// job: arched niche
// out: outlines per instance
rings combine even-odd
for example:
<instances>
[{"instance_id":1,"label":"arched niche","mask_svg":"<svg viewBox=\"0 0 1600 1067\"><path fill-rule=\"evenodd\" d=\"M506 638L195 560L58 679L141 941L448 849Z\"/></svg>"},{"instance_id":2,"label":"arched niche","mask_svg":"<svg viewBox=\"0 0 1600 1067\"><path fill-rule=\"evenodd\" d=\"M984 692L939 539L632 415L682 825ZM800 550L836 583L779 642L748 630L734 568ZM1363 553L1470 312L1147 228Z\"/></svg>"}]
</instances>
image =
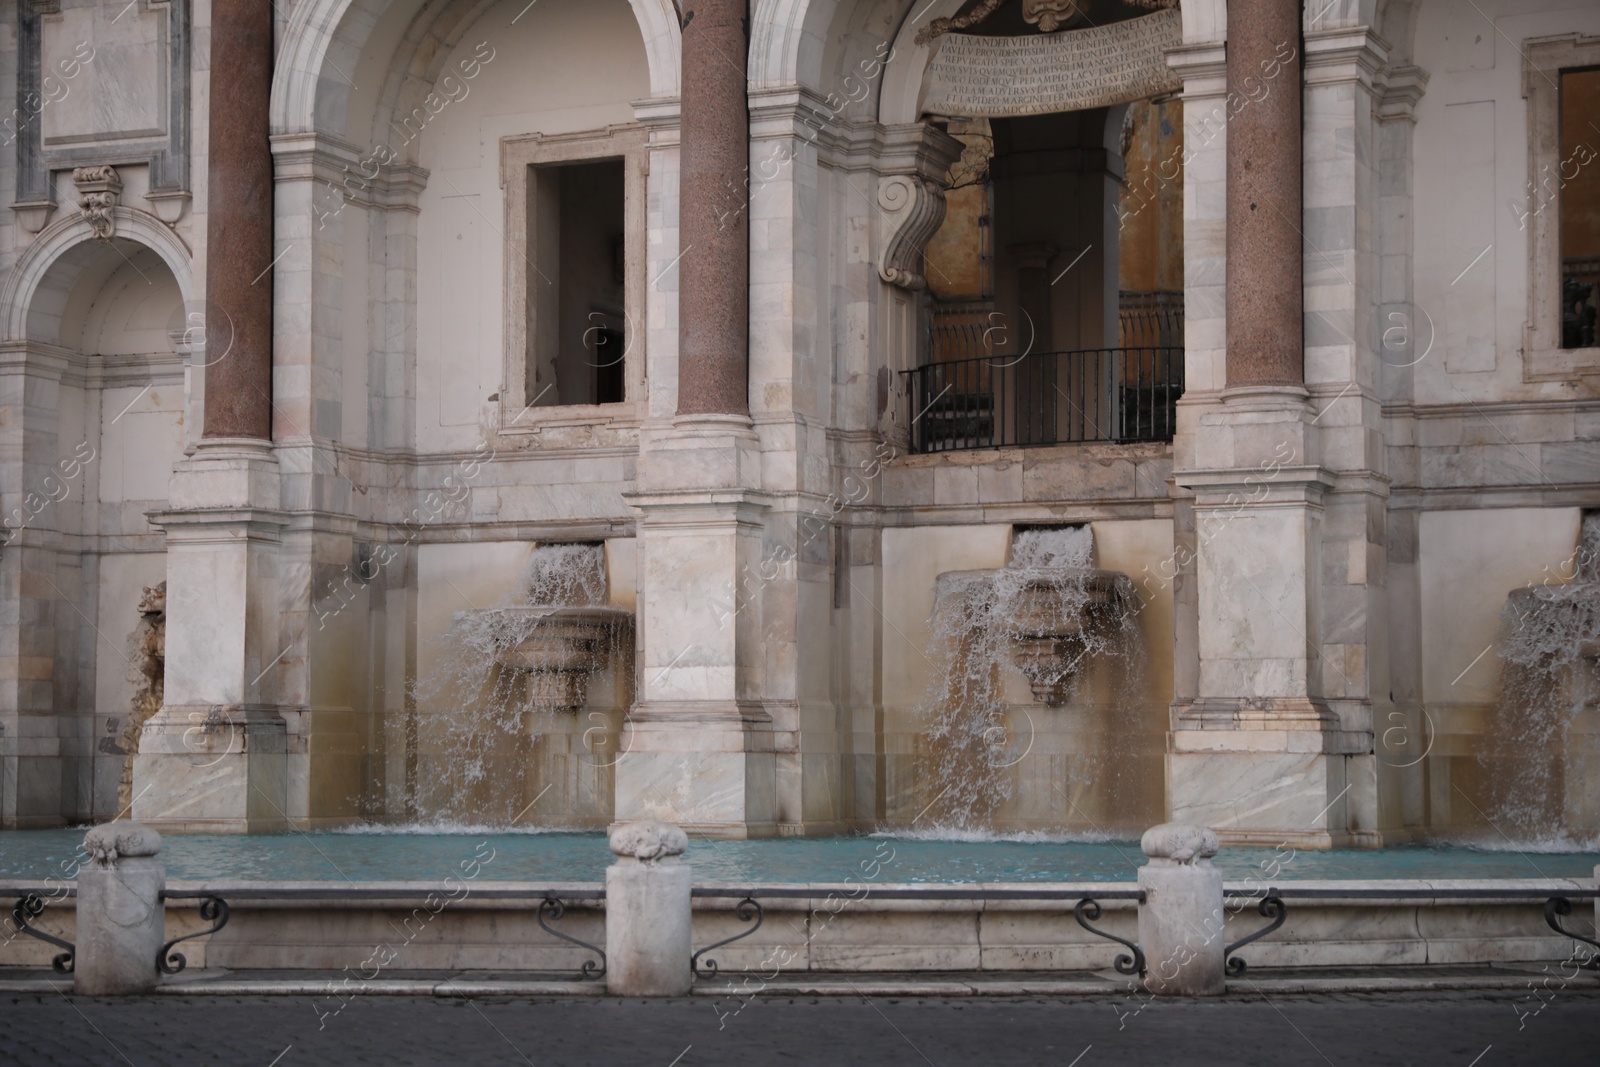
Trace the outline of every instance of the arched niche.
<instances>
[{"instance_id":1,"label":"arched niche","mask_svg":"<svg viewBox=\"0 0 1600 1067\"><path fill-rule=\"evenodd\" d=\"M146 514L166 508L170 473L199 422L190 409L189 373L178 347L192 284L188 252L166 226L142 212L118 207L111 239L98 239L82 215L65 215L23 250L0 295L5 347L18 356L27 386L14 395L4 414L6 481L25 487L18 501L30 516L16 564L40 577L22 588L23 616L39 622L24 639L26 655L50 662L50 687L29 710L55 725L63 787L55 814L71 818L113 818L128 748L135 687L130 635L139 625L142 593L165 580L164 539Z\"/></svg>"}]
</instances>

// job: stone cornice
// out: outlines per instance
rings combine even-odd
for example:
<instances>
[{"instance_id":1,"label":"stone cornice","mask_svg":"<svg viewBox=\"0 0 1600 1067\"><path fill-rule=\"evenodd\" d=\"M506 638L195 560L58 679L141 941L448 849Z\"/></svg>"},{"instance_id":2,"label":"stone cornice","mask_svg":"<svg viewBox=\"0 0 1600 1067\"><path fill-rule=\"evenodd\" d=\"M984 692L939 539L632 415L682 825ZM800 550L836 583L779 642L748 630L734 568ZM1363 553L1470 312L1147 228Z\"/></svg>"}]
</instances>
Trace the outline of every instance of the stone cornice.
<instances>
[{"instance_id":1,"label":"stone cornice","mask_svg":"<svg viewBox=\"0 0 1600 1067\"><path fill-rule=\"evenodd\" d=\"M1222 95L1226 90L1226 46L1220 42L1178 45L1166 52L1167 66L1178 74L1184 83L1183 95L1187 98L1208 95Z\"/></svg>"},{"instance_id":2,"label":"stone cornice","mask_svg":"<svg viewBox=\"0 0 1600 1067\"><path fill-rule=\"evenodd\" d=\"M1390 45L1367 26L1352 27L1310 31L1304 33L1304 78L1306 86L1356 81L1371 87L1386 65Z\"/></svg>"},{"instance_id":3,"label":"stone cornice","mask_svg":"<svg viewBox=\"0 0 1600 1067\"><path fill-rule=\"evenodd\" d=\"M426 187L430 171L415 164L399 161L378 167L374 177L365 172L376 161L371 155L363 157L360 147L328 135L298 133L273 135L270 140L274 161L274 183L310 181L323 182L339 192L342 198L358 206L417 212L420 194Z\"/></svg>"},{"instance_id":4,"label":"stone cornice","mask_svg":"<svg viewBox=\"0 0 1600 1067\"><path fill-rule=\"evenodd\" d=\"M1428 72L1417 66L1388 67L1378 79L1378 116L1381 121L1406 121L1415 122L1415 107L1424 94L1429 78Z\"/></svg>"}]
</instances>

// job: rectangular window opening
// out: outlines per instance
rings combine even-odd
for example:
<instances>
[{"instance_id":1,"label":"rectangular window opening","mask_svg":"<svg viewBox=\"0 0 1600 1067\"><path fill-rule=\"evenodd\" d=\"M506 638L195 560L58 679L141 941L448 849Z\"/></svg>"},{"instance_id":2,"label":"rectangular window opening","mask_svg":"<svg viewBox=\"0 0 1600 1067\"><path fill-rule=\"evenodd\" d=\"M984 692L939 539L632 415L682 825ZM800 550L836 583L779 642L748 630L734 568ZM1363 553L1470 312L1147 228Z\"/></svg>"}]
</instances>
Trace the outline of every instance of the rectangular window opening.
<instances>
[{"instance_id":1,"label":"rectangular window opening","mask_svg":"<svg viewBox=\"0 0 1600 1067\"><path fill-rule=\"evenodd\" d=\"M529 257L532 269L528 287L527 404L538 407L621 403L626 399L625 366L630 339L625 304L625 161L616 159L531 166L528 185Z\"/></svg>"},{"instance_id":2,"label":"rectangular window opening","mask_svg":"<svg viewBox=\"0 0 1600 1067\"><path fill-rule=\"evenodd\" d=\"M1559 196L1559 219L1562 301L1560 327L1562 349L1597 348L1597 316L1600 312L1600 156L1600 133L1600 68L1561 71L1560 85L1560 151L1557 173L1541 175L1533 197L1536 202L1550 195L1551 186Z\"/></svg>"}]
</instances>

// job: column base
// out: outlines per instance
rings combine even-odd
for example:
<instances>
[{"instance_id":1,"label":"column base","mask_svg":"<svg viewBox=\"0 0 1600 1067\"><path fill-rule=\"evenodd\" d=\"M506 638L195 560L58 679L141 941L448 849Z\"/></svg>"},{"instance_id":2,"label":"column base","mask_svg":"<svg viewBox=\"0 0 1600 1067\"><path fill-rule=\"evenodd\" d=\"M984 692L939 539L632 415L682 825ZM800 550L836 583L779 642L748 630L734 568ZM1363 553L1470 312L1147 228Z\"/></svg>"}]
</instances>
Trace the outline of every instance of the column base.
<instances>
[{"instance_id":1,"label":"column base","mask_svg":"<svg viewBox=\"0 0 1600 1067\"><path fill-rule=\"evenodd\" d=\"M232 705L221 709L214 706L166 706L143 726L134 763L132 819L163 831L229 833L281 832L290 828L287 812L287 725L275 707L258 705Z\"/></svg>"},{"instance_id":2,"label":"column base","mask_svg":"<svg viewBox=\"0 0 1600 1067\"><path fill-rule=\"evenodd\" d=\"M771 718L758 704L739 702L684 702L643 703L631 711L622 745L624 753L615 766L615 818L618 824L646 818L675 823L693 835L737 839L777 836L776 769Z\"/></svg>"},{"instance_id":3,"label":"column base","mask_svg":"<svg viewBox=\"0 0 1600 1067\"><path fill-rule=\"evenodd\" d=\"M1200 701L1174 716L1178 720L1169 740L1167 759L1170 819L1210 827L1226 845L1315 849L1381 846L1383 835L1372 829L1352 829L1351 759L1371 753L1372 740L1365 732L1322 729L1326 710L1302 699L1296 709L1291 701L1276 709L1234 706L1232 727L1221 721L1226 702Z\"/></svg>"}]
</instances>

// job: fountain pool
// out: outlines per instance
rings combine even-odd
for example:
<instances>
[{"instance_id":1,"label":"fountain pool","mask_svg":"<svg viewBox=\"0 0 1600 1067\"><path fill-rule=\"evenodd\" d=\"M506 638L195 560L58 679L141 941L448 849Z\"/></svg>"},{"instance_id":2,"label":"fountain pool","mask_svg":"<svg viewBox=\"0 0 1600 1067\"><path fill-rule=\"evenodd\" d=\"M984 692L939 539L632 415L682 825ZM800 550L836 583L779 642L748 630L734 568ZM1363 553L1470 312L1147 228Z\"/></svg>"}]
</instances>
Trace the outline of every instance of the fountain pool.
<instances>
[{"instance_id":1,"label":"fountain pool","mask_svg":"<svg viewBox=\"0 0 1600 1067\"><path fill-rule=\"evenodd\" d=\"M168 834L162 840L168 879L202 881L229 879L287 881L431 881L450 873L484 840L494 848L495 859L482 868L482 880L598 882L612 859L603 833L552 831L433 832L387 829L380 831L334 831L252 835ZM697 882L794 883L839 881L859 873L862 860L883 859L877 845L888 842L894 859L882 862L882 882L917 883L1133 881L1144 857L1134 841L994 840L929 840L906 835L729 840L692 839L687 857ZM1215 861L1227 879L1282 883L1315 879L1591 878L1600 858L1600 851L1491 851L1465 846L1404 845L1378 850L1303 851L1225 847ZM54 871L68 878L84 831L72 829L0 832L0 880L43 880Z\"/></svg>"}]
</instances>

